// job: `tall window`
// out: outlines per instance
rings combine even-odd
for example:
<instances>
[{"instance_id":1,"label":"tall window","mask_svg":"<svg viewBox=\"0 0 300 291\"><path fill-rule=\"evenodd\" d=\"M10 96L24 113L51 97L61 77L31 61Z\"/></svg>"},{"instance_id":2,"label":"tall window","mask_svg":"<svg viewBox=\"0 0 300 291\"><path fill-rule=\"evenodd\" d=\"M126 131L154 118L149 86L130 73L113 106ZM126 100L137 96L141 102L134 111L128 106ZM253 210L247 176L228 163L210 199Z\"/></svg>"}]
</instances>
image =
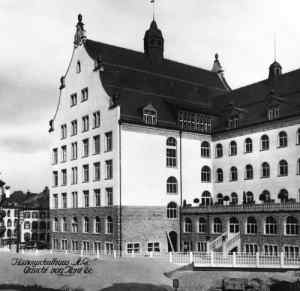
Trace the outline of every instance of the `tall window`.
<instances>
[{"instance_id":1,"label":"tall window","mask_svg":"<svg viewBox=\"0 0 300 291\"><path fill-rule=\"evenodd\" d=\"M286 160L281 160L279 163L279 176L287 176L288 174L288 164Z\"/></svg>"},{"instance_id":2,"label":"tall window","mask_svg":"<svg viewBox=\"0 0 300 291\"><path fill-rule=\"evenodd\" d=\"M278 195L278 199L282 202L280 203L284 203L288 201L288 191L285 189L281 189Z\"/></svg>"},{"instance_id":3,"label":"tall window","mask_svg":"<svg viewBox=\"0 0 300 291\"><path fill-rule=\"evenodd\" d=\"M300 175L300 157L297 161L297 165L296 168L297 166L296 170L296 174L299 175Z\"/></svg>"},{"instance_id":4,"label":"tall window","mask_svg":"<svg viewBox=\"0 0 300 291\"><path fill-rule=\"evenodd\" d=\"M87 208L89 207L89 191L88 190L84 190L83 192L84 200L84 207Z\"/></svg>"},{"instance_id":5,"label":"tall window","mask_svg":"<svg viewBox=\"0 0 300 291\"><path fill-rule=\"evenodd\" d=\"M210 157L210 146L209 142L205 141L204 140L201 144L201 157Z\"/></svg>"},{"instance_id":6,"label":"tall window","mask_svg":"<svg viewBox=\"0 0 300 291\"><path fill-rule=\"evenodd\" d=\"M85 132L89 130L89 116L87 115L85 116L83 116L82 119L82 131Z\"/></svg>"},{"instance_id":7,"label":"tall window","mask_svg":"<svg viewBox=\"0 0 300 291\"><path fill-rule=\"evenodd\" d=\"M166 163L167 167L176 167L177 165L177 147L176 149L177 144L176 140L174 137L170 137L167 139L166 146L167 144L166 153Z\"/></svg>"},{"instance_id":8,"label":"tall window","mask_svg":"<svg viewBox=\"0 0 300 291\"><path fill-rule=\"evenodd\" d=\"M204 233L206 232L207 224L206 219L202 217L200 217L198 221L198 232L200 233Z\"/></svg>"},{"instance_id":9,"label":"tall window","mask_svg":"<svg viewBox=\"0 0 300 291\"><path fill-rule=\"evenodd\" d=\"M169 218L174 219L172 218L177 218L177 204L174 202L170 202L167 206L167 218Z\"/></svg>"},{"instance_id":10,"label":"tall window","mask_svg":"<svg viewBox=\"0 0 300 291\"><path fill-rule=\"evenodd\" d=\"M246 194L246 203L249 204L254 203L254 197L252 192L248 191Z\"/></svg>"},{"instance_id":11,"label":"tall window","mask_svg":"<svg viewBox=\"0 0 300 291\"><path fill-rule=\"evenodd\" d=\"M228 119L227 124L229 129L235 129L239 127L239 117L238 115L234 115L232 116Z\"/></svg>"},{"instance_id":12,"label":"tall window","mask_svg":"<svg viewBox=\"0 0 300 291\"><path fill-rule=\"evenodd\" d=\"M263 202L264 203L270 202L271 200L271 196L269 191L268 190L264 190L260 195L259 200Z\"/></svg>"},{"instance_id":13,"label":"tall window","mask_svg":"<svg viewBox=\"0 0 300 291\"><path fill-rule=\"evenodd\" d=\"M77 61L76 68L76 73L80 73L81 71L81 65L80 61Z\"/></svg>"},{"instance_id":14,"label":"tall window","mask_svg":"<svg viewBox=\"0 0 300 291\"><path fill-rule=\"evenodd\" d=\"M66 162L67 160L67 149L66 145L63 145L61 148L61 162Z\"/></svg>"},{"instance_id":15,"label":"tall window","mask_svg":"<svg viewBox=\"0 0 300 291\"><path fill-rule=\"evenodd\" d=\"M67 184L67 170L66 169L62 169L61 171L62 179L62 186L66 186Z\"/></svg>"},{"instance_id":16,"label":"tall window","mask_svg":"<svg viewBox=\"0 0 300 291\"><path fill-rule=\"evenodd\" d=\"M265 221L265 234L276 234L277 232L277 225L276 221L273 217L269 216L271 217L267 217Z\"/></svg>"},{"instance_id":17,"label":"tall window","mask_svg":"<svg viewBox=\"0 0 300 291\"><path fill-rule=\"evenodd\" d=\"M93 137L94 147L94 154L100 154L100 135L95 136Z\"/></svg>"},{"instance_id":18,"label":"tall window","mask_svg":"<svg viewBox=\"0 0 300 291\"><path fill-rule=\"evenodd\" d=\"M113 167L112 160L107 160L106 162L105 160L106 176L105 178L108 179L112 179L113 177Z\"/></svg>"},{"instance_id":19,"label":"tall window","mask_svg":"<svg viewBox=\"0 0 300 291\"><path fill-rule=\"evenodd\" d=\"M213 224L213 232L216 233L222 233L222 222L220 218L216 217L215 219L214 217Z\"/></svg>"},{"instance_id":20,"label":"tall window","mask_svg":"<svg viewBox=\"0 0 300 291\"><path fill-rule=\"evenodd\" d=\"M230 233L238 233L239 231L239 222L237 218L235 217L231 217L229 221L229 229Z\"/></svg>"},{"instance_id":21,"label":"tall window","mask_svg":"<svg viewBox=\"0 0 300 291\"><path fill-rule=\"evenodd\" d=\"M266 178L270 177L270 167L268 163L267 162L263 162L265 163L262 163L261 170L261 176L262 178Z\"/></svg>"},{"instance_id":22,"label":"tall window","mask_svg":"<svg viewBox=\"0 0 300 291\"><path fill-rule=\"evenodd\" d=\"M155 108L151 105L147 105L143 110L143 120L146 124L151 125L156 125L157 123L157 112Z\"/></svg>"},{"instance_id":23,"label":"tall window","mask_svg":"<svg viewBox=\"0 0 300 291\"><path fill-rule=\"evenodd\" d=\"M93 128L96 128L100 127L100 111L97 111L93 113Z\"/></svg>"},{"instance_id":24,"label":"tall window","mask_svg":"<svg viewBox=\"0 0 300 291\"><path fill-rule=\"evenodd\" d=\"M53 148L52 156L52 160L53 164L57 164L58 162L58 150L56 147L54 150Z\"/></svg>"},{"instance_id":25,"label":"tall window","mask_svg":"<svg viewBox=\"0 0 300 291\"><path fill-rule=\"evenodd\" d=\"M59 222L57 217L54 218L54 223L53 227L55 232L59 232L60 231L59 226ZM27 228L25 224L27 223L25 221L24 226L25 230ZM28 223L30 224L29 221Z\"/></svg>"},{"instance_id":26,"label":"tall window","mask_svg":"<svg viewBox=\"0 0 300 291\"><path fill-rule=\"evenodd\" d=\"M72 167L71 170L72 174L71 179L71 184L77 184L78 182L78 168L76 167Z\"/></svg>"},{"instance_id":27,"label":"tall window","mask_svg":"<svg viewBox=\"0 0 300 291\"><path fill-rule=\"evenodd\" d=\"M67 193L62 193L62 208L67 208Z\"/></svg>"},{"instance_id":28,"label":"tall window","mask_svg":"<svg viewBox=\"0 0 300 291\"><path fill-rule=\"evenodd\" d=\"M201 200L201 204L204 206L208 206L212 204L212 198L210 192L206 191L205 190L202 194Z\"/></svg>"},{"instance_id":29,"label":"tall window","mask_svg":"<svg viewBox=\"0 0 300 291\"><path fill-rule=\"evenodd\" d=\"M167 194L177 194L178 190L178 186L177 179L174 177L172 176L167 179Z\"/></svg>"},{"instance_id":30,"label":"tall window","mask_svg":"<svg viewBox=\"0 0 300 291\"><path fill-rule=\"evenodd\" d=\"M222 144L217 144L216 147L216 157L219 158L223 156L223 149Z\"/></svg>"},{"instance_id":31,"label":"tall window","mask_svg":"<svg viewBox=\"0 0 300 291\"><path fill-rule=\"evenodd\" d=\"M62 125L61 126L61 139L65 139L67 136L67 126L68 125L64 124Z\"/></svg>"},{"instance_id":32,"label":"tall window","mask_svg":"<svg viewBox=\"0 0 300 291\"><path fill-rule=\"evenodd\" d=\"M191 233L192 231L192 221L191 219L187 217L187 218L184 219L184 232L187 233Z\"/></svg>"},{"instance_id":33,"label":"tall window","mask_svg":"<svg viewBox=\"0 0 300 291\"><path fill-rule=\"evenodd\" d=\"M71 134L72 136L77 135L78 131L78 124L77 120L73 120L72 122L71 120Z\"/></svg>"},{"instance_id":34,"label":"tall window","mask_svg":"<svg viewBox=\"0 0 300 291\"><path fill-rule=\"evenodd\" d=\"M84 101L88 100L88 88L85 88L81 90L81 102L85 102Z\"/></svg>"},{"instance_id":35,"label":"tall window","mask_svg":"<svg viewBox=\"0 0 300 291\"><path fill-rule=\"evenodd\" d=\"M262 151L269 150L269 137L267 135L263 135L261 138L260 142L261 144L261 149Z\"/></svg>"},{"instance_id":36,"label":"tall window","mask_svg":"<svg viewBox=\"0 0 300 291\"><path fill-rule=\"evenodd\" d=\"M285 131L281 131L278 136L279 143L279 147L287 147L288 143L287 133Z\"/></svg>"},{"instance_id":37,"label":"tall window","mask_svg":"<svg viewBox=\"0 0 300 291\"><path fill-rule=\"evenodd\" d=\"M223 170L219 168L216 170L216 182L223 182Z\"/></svg>"},{"instance_id":38,"label":"tall window","mask_svg":"<svg viewBox=\"0 0 300 291\"><path fill-rule=\"evenodd\" d=\"M54 208L57 209L58 207L58 194L53 194L53 200Z\"/></svg>"},{"instance_id":39,"label":"tall window","mask_svg":"<svg viewBox=\"0 0 300 291\"><path fill-rule=\"evenodd\" d=\"M279 106L275 106L268 109L268 120L273 120L277 118L279 118L279 113L280 111Z\"/></svg>"},{"instance_id":40,"label":"tall window","mask_svg":"<svg viewBox=\"0 0 300 291\"><path fill-rule=\"evenodd\" d=\"M217 204L222 205L223 205L224 198L222 193L218 193L217 196Z\"/></svg>"},{"instance_id":41,"label":"tall window","mask_svg":"<svg viewBox=\"0 0 300 291\"><path fill-rule=\"evenodd\" d=\"M77 103L77 93L73 93L75 94L71 94L70 97L70 103L71 107L76 105Z\"/></svg>"},{"instance_id":42,"label":"tall window","mask_svg":"<svg viewBox=\"0 0 300 291\"><path fill-rule=\"evenodd\" d=\"M101 193L100 189L95 189L94 191L95 201L95 205L96 207L100 207L101 205Z\"/></svg>"},{"instance_id":43,"label":"tall window","mask_svg":"<svg viewBox=\"0 0 300 291\"><path fill-rule=\"evenodd\" d=\"M229 152L230 156L234 156L237 155L237 143L235 141L231 141L230 144L230 150Z\"/></svg>"},{"instance_id":44,"label":"tall window","mask_svg":"<svg viewBox=\"0 0 300 291\"><path fill-rule=\"evenodd\" d=\"M87 139L89 138L85 139L82 141L83 145L83 157L87 157L89 154L89 139Z\"/></svg>"},{"instance_id":45,"label":"tall window","mask_svg":"<svg viewBox=\"0 0 300 291\"><path fill-rule=\"evenodd\" d=\"M109 132L105 133L106 142L105 143L106 146L105 151L107 152L112 151L113 145L112 132Z\"/></svg>"},{"instance_id":46,"label":"tall window","mask_svg":"<svg viewBox=\"0 0 300 291\"><path fill-rule=\"evenodd\" d=\"M84 183L89 182L89 165L87 164L85 165L83 165L83 181Z\"/></svg>"},{"instance_id":47,"label":"tall window","mask_svg":"<svg viewBox=\"0 0 300 291\"><path fill-rule=\"evenodd\" d=\"M97 216L96 216L94 224L94 232L96 233L100 233L101 231L101 222L99 217Z\"/></svg>"},{"instance_id":48,"label":"tall window","mask_svg":"<svg viewBox=\"0 0 300 291\"><path fill-rule=\"evenodd\" d=\"M67 232L68 230L68 226L66 217L63 217L61 221L62 232Z\"/></svg>"},{"instance_id":49,"label":"tall window","mask_svg":"<svg viewBox=\"0 0 300 291\"><path fill-rule=\"evenodd\" d=\"M288 218L287 216L285 227L285 231L286 235L297 235L298 233L298 222L297 218L293 217L294 216L289 216Z\"/></svg>"},{"instance_id":50,"label":"tall window","mask_svg":"<svg viewBox=\"0 0 300 291\"><path fill-rule=\"evenodd\" d=\"M245 172L245 179L253 179L253 169L252 165L246 165Z\"/></svg>"},{"instance_id":51,"label":"tall window","mask_svg":"<svg viewBox=\"0 0 300 291\"><path fill-rule=\"evenodd\" d=\"M245 143L245 153L251 153L253 149L252 146L253 148L252 143L252 139L250 138L246 138Z\"/></svg>"},{"instance_id":52,"label":"tall window","mask_svg":"<svg viewBox=\"0 0 300 291\"><path fill-rule=\"evenodd\" d=\"M88 217L84 217L83 222L83 232L88 233L89 231L89 218Z\"/></svg>"},{"instance_id":53,"label":"tall window","mask_svg":"<svg viewBox=\"0 0 300 291\"><path fill-rule=\"evenodd\" d=\"M110 187L105 189L106 191L106 205L109 206L113 206L113 188Z\"/></svg>"},{"instance_id":54,"label":"tall window","mask_svg":"<svg viewBox=\"0 0 300 291\"><path fill-rule=\"evenodd\" d=\"M236 167L231 167L230 172L230 181L237 181L238 177L238 172Z\"/></svg>"},{"instance_id":55,"label":"tall window","mask_svg":"<svg viewBox=\"0 0 300 291\"><path fill-rule=\"evenodd\" d=\"M77 159L78 155L78 147L77 142L72 142L71 145L71 159L73 160Z\"/></svg>"},{"instance_id":56,"label":"tall window","mask_svg":"<svg viewBox=\"0 0 300 291\"><path fill-rule=\"evenodd\" d=\"M73 217L72 222L72 232L77 233L78 231L78 221L76 217Z\"/></svg>"},{"instance_id":57,"label":"tall window","mask_svg":"<svg viewBox=\"0 0 300 291\"><path fill-rule=\"evenodd\" d=\"M100 162L96 162L92 165L94 165L94 181L100 181L101 173Z\"/></svg>"},{"instance_id":58,"label":"tall window","mask_svg":"<svg viewBox=\"0 0 300 291\"><path fill-rule=\"evenodd\" d=\"M297 131L296 136L296 144L299 145L300 143L300 127Z\"/></svg>"},{"instance_id":59,"label":"tall window","mask_svg":"<svg viewBox=\"0 0 300 291\"><path fill-rule=\"evenodd\" d=\"M247 224L246 226L247 230L247 234L256 234L257 232L257 223L255 218L253 217L248 217L247 220Z\"/></svg>"},{"instance_id":60,"label":"tall window","mask_svg":"<svg viewBox=\"0 0 300 291\"><path fill-rule=\"evenodd\" d=\"M237 193L233 192L232 194L231 192L231 204L233 205L237 205L238 203L238 197Z\"/></svg>"},{"instance_id":61,"label":"tall window","mask_svg":"<svg viewBox=\"0 0 300 291\"><path fill-rule=\"evenodd\" d=\"M210 182L211 180L211 171L209 167L207 166L203 166L201 172L201 181L204 182Z\"/></svg>"},{"instance_id":62,"label":"tall window","mask_svg":"<svg viewBox=\"0 0 300 291\"><path fill-rule=\"evenodd\" d=\"M113 221L111 216L108 216L106 219L106 233L108 234L112 234L113 232Z\"/></svg>"},{"instance_id":63,"label":"tall window","mask_svg":"<svg viewBox=\"0 0 300 291\"><path fill-rule=\"evenodd\" d=\"M78 208L78 192L74 191L73 193L72 191L72 207L74 208Z\"/></svg>"}]
</instances>

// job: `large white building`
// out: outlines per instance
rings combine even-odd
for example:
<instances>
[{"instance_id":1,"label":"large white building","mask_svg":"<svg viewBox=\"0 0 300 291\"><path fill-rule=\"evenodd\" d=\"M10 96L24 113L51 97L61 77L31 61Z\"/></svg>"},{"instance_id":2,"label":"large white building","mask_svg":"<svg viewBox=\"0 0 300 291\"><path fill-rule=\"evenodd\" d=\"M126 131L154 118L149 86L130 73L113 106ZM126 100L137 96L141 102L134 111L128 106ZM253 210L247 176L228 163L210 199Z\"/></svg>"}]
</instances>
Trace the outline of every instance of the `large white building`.
<instances>
[{"instance_id":1,"label":"large white building","mask_svg":"<svg viewBox=\"0 0 300 291\"><path fill-rule=\"evenodd\" d=\"M224 77L222 68L216 54L212 72L166 59L164 55L164 39L154 20L144 36L144 52L138 52L90 40L86 37L81 15L79 15L74 42L74 49L67 71L61 79L59 101L55 115L50 123L52 162L50 204L52 224L52 247L66 249L121 249L128 252L151 251L167 251L181 249L197 238L183 240L188 230L182 218L186 217L185 208L194 209L192 215L215 203L219 205L227 204L277 202L292 199L299 201L299 121L300 103L297 99L297 71L282 75L280 65L275 62L270 68L269 78L259 83L231 91ZM206 237L206 241L215 239L216 235Z\"/></svg>"}]
</instances>

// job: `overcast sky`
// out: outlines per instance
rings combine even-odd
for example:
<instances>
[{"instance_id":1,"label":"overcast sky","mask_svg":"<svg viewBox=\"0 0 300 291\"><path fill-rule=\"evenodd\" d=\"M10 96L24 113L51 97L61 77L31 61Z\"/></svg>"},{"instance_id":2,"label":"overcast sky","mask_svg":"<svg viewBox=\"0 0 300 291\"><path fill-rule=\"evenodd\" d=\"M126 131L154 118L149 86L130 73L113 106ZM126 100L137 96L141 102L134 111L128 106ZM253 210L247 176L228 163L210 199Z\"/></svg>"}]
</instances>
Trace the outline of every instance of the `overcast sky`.
<instances>
[{"instance_id":1,"label":"overcast sky","mask_svg":"<svg viewBox=\"0 0 300 291\"><path fill-rule=\"evenodd\" d=\"M141 51L143 47L143 37L152 17L152 9L149 0L26 0L0 0L0 25L1 29L0 62L0 165L1 177L14 189L38 191L49 184L50 152L49 148L48 121L52 117L57 103L59 78L65 72L72 50L77 14L82 13L88 38ZM277 58L281 64L284 72L300 68L300 0L156 0L156 20L165 37L165 57L211 70L215 52L219 52L219 58L225 70L225 75L232 89L267 78L268 67L274 58L274 33L277 40Z\"/></svg>"}]
</instances>

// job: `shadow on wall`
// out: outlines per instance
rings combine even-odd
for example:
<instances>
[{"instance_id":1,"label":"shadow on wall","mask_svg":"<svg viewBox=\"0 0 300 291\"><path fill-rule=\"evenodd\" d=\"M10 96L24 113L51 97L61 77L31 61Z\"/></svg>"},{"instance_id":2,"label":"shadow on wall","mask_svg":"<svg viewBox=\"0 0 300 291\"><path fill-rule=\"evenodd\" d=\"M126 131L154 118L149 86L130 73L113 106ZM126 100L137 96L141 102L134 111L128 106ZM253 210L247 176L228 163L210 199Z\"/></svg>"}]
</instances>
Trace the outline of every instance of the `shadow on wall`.
<instances>
[{"instance_id":1,"label":"shadow on wall","mask_svg":"<svg viewBox=\"0 0 300 291\"><path fill-rule=\"evenodd\" d=\"M103 291L171 291L174 289L169 286L157 285L148 284L136 283L117 283L119 284L114 284L111 286L100 290Z\"/></svg>"},{"instance_id":2,"label":"shadow on wall","mask_svg":"<svg viewBox=\"0 0 300 291\"><path fill-rule=\"evenodd\" d=\"M290 282L282 281L273 283L270 287L270 291L300 291L300 282L299 280L297 281L292 283Z\"/></svg>"}]
</instances>

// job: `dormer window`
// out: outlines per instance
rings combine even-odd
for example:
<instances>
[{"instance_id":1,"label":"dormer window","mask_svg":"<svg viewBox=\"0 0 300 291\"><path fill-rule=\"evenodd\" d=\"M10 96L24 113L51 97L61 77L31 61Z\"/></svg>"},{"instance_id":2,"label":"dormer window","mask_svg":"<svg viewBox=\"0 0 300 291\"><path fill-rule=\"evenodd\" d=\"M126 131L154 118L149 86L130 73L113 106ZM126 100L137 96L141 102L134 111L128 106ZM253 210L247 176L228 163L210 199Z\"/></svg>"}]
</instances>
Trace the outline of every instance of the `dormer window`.
<instances>
[{"instance_id":1,"label":"dormer window","mask_svg":"<svg viewBox=\"0 0 300 291\"><path fill-rule=\"evenodd\" d=\"M80 73L81 71L81 65L80 61L77 61L76 68L76 73Z\"/></svg>"},{"instance_id":2,"label":"dormer window","mask_svg":"<svg viewBox=\"0 0 300 291\"><path fill-rule=\"evenodd\" d=\"M280 106L275 106L277 107L273 107L269 108L267 114L268 120L273 120L279 118L279 112L280 114L279 107Z\"/></svg>"},{"instance_id":3,"label":"dormer window","mask_svg":"<svg viewBox=\"0 0 300 291\"><path fill-rule=\"evenodd\" d=\"M231 116L228 120L228 129L235 129L239 127L239 116L237 115L233 115L235 116Z\"/></svg>"},{"instance_id":4,"label":"dormer window","mask_svg":"<svg viewBox=\"0 0 300 291\"><path fill-rule=\"evenodd\" d=\"M143 120L146 124L151 125L156 125L157 123L157 110L150 104L145 107L144 106L143 113Z\"/></svg>"}]
</instances>

